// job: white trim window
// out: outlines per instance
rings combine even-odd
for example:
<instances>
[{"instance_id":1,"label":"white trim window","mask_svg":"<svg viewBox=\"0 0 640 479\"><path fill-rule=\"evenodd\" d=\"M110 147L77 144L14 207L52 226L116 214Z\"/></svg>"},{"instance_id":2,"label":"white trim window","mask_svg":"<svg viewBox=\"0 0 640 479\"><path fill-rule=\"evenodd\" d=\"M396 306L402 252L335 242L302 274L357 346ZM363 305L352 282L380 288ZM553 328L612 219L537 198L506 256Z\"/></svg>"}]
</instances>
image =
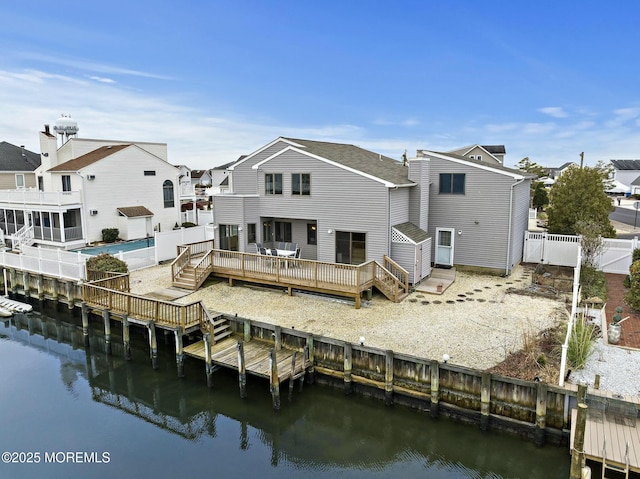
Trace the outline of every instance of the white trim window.
<instances>
[{"instance_id":1,"label":"white trim window","mask_svg":"<svg viewBox=\"0 0 640 479\"><path fill-rule=\"evenodd\" d=\"M16 174L15 176L16 184L16 188L20 189L25 187L25 179L24 174Z\"/></svg>"}]
</instances>

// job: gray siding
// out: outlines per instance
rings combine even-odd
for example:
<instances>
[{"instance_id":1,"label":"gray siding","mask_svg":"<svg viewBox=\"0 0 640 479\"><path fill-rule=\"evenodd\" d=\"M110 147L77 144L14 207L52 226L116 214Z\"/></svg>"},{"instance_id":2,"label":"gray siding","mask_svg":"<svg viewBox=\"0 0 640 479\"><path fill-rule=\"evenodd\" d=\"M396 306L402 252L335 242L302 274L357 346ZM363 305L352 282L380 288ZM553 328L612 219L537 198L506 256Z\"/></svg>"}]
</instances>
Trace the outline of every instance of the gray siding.
<instances>
[{"instance_id":1,"label":"gray siding","mask_svg":"<svg viewBox=\"0 0 640 479\"><path fill-rule=\"evenodd\" d=\"M232 172L233 192L237 194L259 194L260 190L256 191L256 180L261 172L252 169L252 166L269 157L290 145L282 141L278 141L273 145L258 153L256 155L236 166Z\"/></svg>"},{"instance_id":2,"label":"gray siding","mask_svg":"<svg viewBox=\"0 0 640 479\"><path fill-rule=\"evenodd\" d=\"M413 284L415 276L415 263L416 245L411 243L399 243L391 242L391 253L390 257L401 266L409 272L409 283Z\"/></svg>"},{"instance_id":3,"label":"gray siding","mask_svg":"<svg viewBox=\"0 0 640 479\"><path fill-rule=\"evenodd\" d=\"M427 278L431 273L431 261L433 246L433 241L431 237L423 243L422 262L422 279Z\"/></svg>"},{"instance_id":4,"label":"gray siding","mask_svg":"<svg viewBox=\"0 0 640 479\"><path fill-rule=\"evenodd\" d=\"M257 181L260 198L260 213L262 217L282 218L317 221L317 260L335 262L335 231L366 232L367 259L382 260L382 256L389 253L389 193L387 188L378 182L290 150L262 165ZM291 196L291 173L309 173L311 177L311 196ZM264 176L268 173L283 173L283 195L264 196ZM303 251L304 258L309 256Z\"/></svg>"},{"instance_id":5,"label":"gray siding","mask_svg":"<svg viewBox=\"0 0 640 479\"><path fill-rule=\"evenodd\" d=\"M410 190L413 188L400 188L389 190L390 210L390 226L392 226L409 221L410 211L409 204L410 206Z\"/></svg>"},{"instance_id":6,"label":"gray siding","mask_svg":"<svg viewBox=\"0 0 640 479\"><path fill-rule=\"evenodd\" d=\"M513 200L513 215L512 234L509 271L522 260L524 244L524 236L525 232L528 228L528 219L530 186L530 180L526 180L514 187Z\"/></svg>"},{"instance_id":7,"label":"gray siding","mask_svg":"<svg viewBox=\"0 0 640 479\"><path fill-rule=\"evenodd\" d=\"M410 188L410 198L409 221L426 231L428 230L429 194L429 164L430 160L425 158L418 158L409 161L409 177L412 181L416 182L416 186Z\"/></svg>"},{"instance_id":8,"label":"gray siding","mask_svg":"<svg viewBox=\"0 0 640 479\"><path fill-rule=\"evenodd\" d=\"M431 182L429 224L429 233L434 239L432 258L434 257L436 248L435 232L437 227L455 229L454 248L454 264L499 269L506 268L509 219L510 186L516 181L510 176L459 163L438 158L431 158L430 169ZM439 173L465 173L465 195L439 194ZM528 197L525 205L528 209Z\"/></svg>"},{"instance_id":9,"label":"gray siding","mask_svg":"<svg viewBox=\"0 0 640 479\"><path fill-rule=\"evenodd\" d=\"M496 161L496 159L489 154L483 149L477 146L463 156L469 157L474 156L475 160L479 154L481 156L481 160L493 165L497 164L501 164L500 162Z\"/></svg>"},{"instance_id":10,"label":"gray siding","mask_svg":"<svg viewBox=\"0 0 640 479\"><path fill-rule=\"evenodd\" d=\"M261 232L259 216L256 214L258 197L251 197L232 195L221 195L215 197L214 206L214 213L215 223L217 226L221 224L228 225L237 225L243 228L239 233L238 245L239 251L252 252L252 250L248 249L246 234L247 230L246 223L258 223L258 239ZM214 242L216 248L220 248L219 237L216 231Z\"/></svg>"}]
</instances>

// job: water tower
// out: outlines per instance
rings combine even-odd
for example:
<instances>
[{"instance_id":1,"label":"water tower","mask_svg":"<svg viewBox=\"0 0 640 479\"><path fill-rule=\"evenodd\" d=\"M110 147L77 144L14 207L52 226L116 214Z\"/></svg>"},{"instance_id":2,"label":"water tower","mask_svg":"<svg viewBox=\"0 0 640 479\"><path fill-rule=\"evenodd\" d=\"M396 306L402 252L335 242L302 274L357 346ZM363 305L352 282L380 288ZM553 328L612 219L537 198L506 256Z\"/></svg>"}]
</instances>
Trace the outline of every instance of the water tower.
<instances>
[{"instance_id":1,"label":"water tower","mask_svg":"<svg viewBox=\"0 0 640 479\"><path fill-rule=\"evenodd\" d=\"M63 144L72 136L76 136L79 129L76 121L71 119L71 116L62 114L60 118L57 119L53 128L56 133L60 136L61 140L61 144Z\"/></svg>"}]
</instances>

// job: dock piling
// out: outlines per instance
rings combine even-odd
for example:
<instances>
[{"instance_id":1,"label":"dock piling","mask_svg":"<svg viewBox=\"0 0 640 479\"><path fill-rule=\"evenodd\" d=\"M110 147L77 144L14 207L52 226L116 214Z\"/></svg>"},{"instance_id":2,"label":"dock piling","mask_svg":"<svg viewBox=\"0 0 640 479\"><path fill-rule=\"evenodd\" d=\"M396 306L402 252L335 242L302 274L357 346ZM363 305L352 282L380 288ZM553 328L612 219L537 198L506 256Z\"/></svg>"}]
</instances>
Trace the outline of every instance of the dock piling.
<instances>
[{"instance_id":1,"label":"dock piling","mask_svg":"<svg viewBox=\"0 0 640 479\"><path fill-rule=\"evenodd\" d=\"M247 397L246 382L246 369L244 351L244 342L239 340L237 344L238 358L238 369L239 379L240 397L243 399Z\"/></svg>"},{"instance_id":2,"label":"dock piling","mask_svg":"<svg viewBox=\"0 0 640 479\"><path fill-rule=\"evenodd\" d=\"M124 348L124 356L125 360L130 361L131 359L130 336L130 330L128 316L126 313L122 315L123 346Z\"/></svg>"},{"instance_id":3,"label":"dock piling","mask_svg":"<svg viewBox=\"0 0 640 479\"><path fill-rule=\"evenodd\" d=\"M571 451L571 458L570 479L580 479L582 474L582 470L584 463L584 442L588 406L582 402L578 404L577 411L577 415L573 448Z\"/></svg>"},{"instance_id":4,"label":"dock piling","mask_svg":"<svg viewBox=\"0 0 640 479\"><path fill-rule=\"evenodd\" d=\"M149 340L150 350L150 356L153 370L158 368L157 360L158 352L155 323L152 320L148 325Z\"/></svg>"},{"instance_id":5,"label":"dock piling","mask_svg":"<svg viewBox=\"0 0 640 479\"><path fill-rule=\"evenodd\" d=\"M344 392L346 396L352 393L352 345L349 343L344 343L344 369L343 373L344 381Z\"/></svg>"},{"instance_id":6,"label":"dock piling","mask_svg":"<svg viewBox=\"0 0 640 479\"><path fill-rule=\"evenodd\" d=\"M102 313L104 323L105 339L105 351L107 356L110 356L112 353L111 336L110 313L108 309L104 309Z\"/></svg>"},{"instance_id":7,"label":"dock piling","mask_svg":"<svg viewBox=\"0 0 640 479\"><path fill-rule=\"evenodd\" d=\"M178 377L184 377L184 363L183 340L183 335L182 328L178 327L174 332L175 338L176 360L177 369Z\"/></svg>"},{"instance_id":8,"label":"dock piling","mask_svg":"<svg viewBox=\"0 0 640 479\"><path fill-rule=\"evenodd\" d=\"M275 326L274 331L274 335L275 347L278 352L282 349L282 328L279 326Z\"/></svg>"},{"instance_id":9,"label":"dock piling","mask_svg":"<svg viewBox=\"0 0 640 479\"><path fill-rule=\"evenodd\" d=\"M276 350L274 347L270 352L270 386L272 397L273 409L279 412L280 408L280 400L279 379L278 375L277 362Z\"/></svg>"},{"instance_id":10,"label":"dock piling","mask_svg":"<svg viewBox=\"0 0 640 479\"><path fill-rule=\"evenodd\" d=\"M437 360L432 360L430 366L431 391L431 395L430 414L432 418L437 418L439 414L439 364Z\"/></svg>"},{"instance_id":11,"label":"dock piling","mask_svg":"<svg viewBox=\"0 0 640 479\"><path fill-rule=\"evenodd\" d=\"M243 327L244 341L247 342L251 340L251 322L248 318L243 321Z\"/></svg>"},{"instance_id":12,"label":"dock piling","mask_svg":"<svg viewBox=\"0 0 640 479\"><path fill-rule=\"evenodd\" d=\"M394 354L392 350L387 350L385 356L385 405L389 406L393 405L393 390L394 368Z\"/></svg>"},{"instance_id":13,"label":"dock piling","mask_svg":"<svg viewBox=\"0 0 640 479\"><path fill-rule=\"evenodd\" d=\"M480 426L482 431L489 431L490 413L491 385L491 374L488 372L483 372L481 378L481 411Z\"/></svg>"},{"instance_id":14,"label":"dock piling","mask_svg":"<svg viewBox=\"0 0 640 479\"><path fill-rule=\"evenodd\" d=\"M213 387L213 371L212 354L211 333L205 333L203 339L204 339L205 353L205 367L207 382L207 387Z\"/></svg>"},{"instance_id":15,"label":"dock piling","mask_svg":"<svg viewBox=\"0 0 640 479\"><path fill-rule=\"evenodd\" d=\"M89 338L89 308L87 304L83 302L81 306L82 328L85 348L88 348L90 343Z\"/></svg>"},{"instance_id":16,"label":"dock piling","mask_svg":"<svg viewBox=\"0 0 640 479\"><path fill-rule=\"evenodd\" d=\"M295 375L296 359L297 353L298 352L294 351L292 356L291 369L289 384L289 401L291 401L293 393L293 390L295 382Z\"/></svg>"},{"instance_id":17,"label":"dock piling","mask_svg":"<svg viewBox=\"0 0 640 479\"><path fill-rule=\"evenodd\" d=\"M314 342L313 335L309 334L306 339L307 357L307 361L305 362L305 366L309 365L308 366L306 372L306 378L307 384L313 384L314 382L315 371L314 366Z\"/></svg>"},{"instance_id":18,"label":"dock piling","mask_svg":"<svg viewBox=\"0 0 640 479\"><path fill-rule=\"evenodd\" d=\"M535 443L537 447L542 447L545 442L546 414L547 414L547 395L548 385L540 381L537 386L536 411Z\"/></svg>"}]
</instances>

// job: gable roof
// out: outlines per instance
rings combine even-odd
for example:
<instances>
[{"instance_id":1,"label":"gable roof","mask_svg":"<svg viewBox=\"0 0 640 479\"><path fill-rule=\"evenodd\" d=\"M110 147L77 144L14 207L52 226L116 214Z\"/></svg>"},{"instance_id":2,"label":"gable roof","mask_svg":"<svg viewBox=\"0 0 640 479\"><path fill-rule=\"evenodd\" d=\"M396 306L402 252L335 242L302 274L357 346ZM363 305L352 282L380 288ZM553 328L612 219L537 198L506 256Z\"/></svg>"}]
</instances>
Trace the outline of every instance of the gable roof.
<instances>
[{"instance_id":1,"label":"gable roof","mask_svg":"<svg viewBox=\"0 0 640 479\"><path fill-rule=\"evenodd\" d=\"M77 171L81 169L105 158L115 153L131 146L130 144L126 144L122 145L114 145L104 146L85 154L55 166L47 171L56 172Z\"/></svg>"},{"instance_id":2,"label":"gable roof","mask_svg":"<svg viewBox=\"0 0 640 479\"><path fill-rule=\"evenodd\" d=\"M126 217L140 217L153 216L154 214L150 210L143 206L134 206L132 207L117 207L117 211Z\"/></svg>"},{"instance_id":3,"label":"gable roof","mask_svg":"<svg viewBox=\"0 0 640 479\"><path fill-rule=\"evenodd\" d=\"M490 157L494 158L497 162L501 163L501 160L493 154L506 155L506 149L504 145L485 145L475 144L451 150L445 153L458 154L464 157L471 152L474 148L479 148L486 152Z\"/></svg>"},{"instance_id":4,"label":"gable roof","mask_svg":"<svg viewBox=\"0 0 640 479\"><path fill-rule=\"evenodd\" d=\"M536 175L519 170L506 167L501 164L492 164L484 161L472 159L467 157L451 153L444 153L425 150L417 150L424 156L434 155L437 158L454 161L460 163L466 163L471 166L506 175L513 177L515 179L531 179L536 177Z\"/></svg>"},{"instance_id":5,"label":"gable roof","mask_svg":"<svg viewBox=\"0 0 640 479\"><path fill-rule=\"evenodd\" d=\"M613 165L616 170L640 170L640 160L624 160L610 160L611 164Z\"/></svg>"},{"instance_id":6,"label":"gable roof","mask_svg":"<svg viewBox=\"0 0 640 479\"><path fill-rule=\"evenodd\" d=\"M201 178L203 175L208 174L208 170L191 170L191 177L194 178Z\"/></svg>"},{"instance_id":7,"label":"gable roof","mask_svg":"<svg viewBox=\"0 0 640 479\"><path fill-rule=\"evenodd\" d=\"M238 161L243 160L241 159L245 158L245 155L241 155L238 160L233 161L211 168L214 170L225 170L232 165Z\"/></svg>"},{"instance_id":8,"label":"gable roof","mask_svg":"<svg viewBox=\"0 0 640 479\"><path fill-rule=\"evenodd\" d=\"M505 155L506 153L506 149L504 145L481 145L483 149L492 154L498 154Z\"/></svg>"},{"instance_id":9,"label":"gable roof","mask_svg":"<svg viewBox=\"0 0 640 479\"><path fill-rule=\"evenodd\" d=\"M30 151L18 146L13 145L4 141L0 143L0 171L35 171L36 168L41 165L41 158L39 154Z\"/></svg>"},{"instance_id":10,"label":"gable roof","mask_svg":"<svg viewBox=\"0 0 640 479\"><path fill-rule=\"evenodd\" d=\"M416 184L408 178L408 168L402 165L402 163L389 157L349 144L344 144L300 139L282 138L301 146L300 151L308 152L317 157L331 161L339 165L375 178L395 186L408 186Z\"/></svg>"}]
</instances>

